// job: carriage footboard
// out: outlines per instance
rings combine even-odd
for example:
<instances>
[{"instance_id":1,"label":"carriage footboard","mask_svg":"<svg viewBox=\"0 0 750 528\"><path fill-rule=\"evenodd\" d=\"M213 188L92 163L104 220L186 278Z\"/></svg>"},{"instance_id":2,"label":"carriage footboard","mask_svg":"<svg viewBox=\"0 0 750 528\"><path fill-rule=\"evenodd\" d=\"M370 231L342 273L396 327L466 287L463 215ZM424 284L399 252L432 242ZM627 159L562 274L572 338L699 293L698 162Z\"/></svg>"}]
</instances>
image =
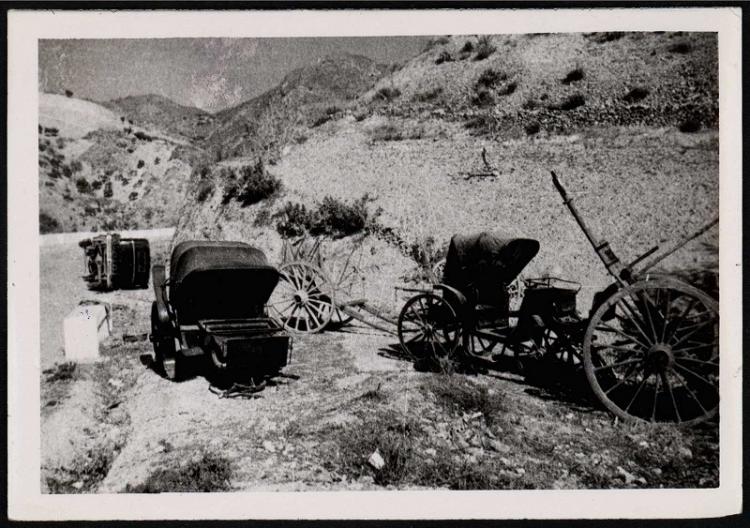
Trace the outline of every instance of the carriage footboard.
<instances>
[{"instance_id":1,"label":"carriage footboard","mask_svg":"<svg viewBox=\"0 0 750 528\"><path fill-rule=\"evenodd\" d=\"M278 371L288 363L292 345L291 337L282 331L281 327L274 320L265 318L253 319L226 320L216 321L200 321L198 325L203 334L203 344L215 365L220 368L246 368L259 373L272 373Z\"/></svg>"}]
</instances>

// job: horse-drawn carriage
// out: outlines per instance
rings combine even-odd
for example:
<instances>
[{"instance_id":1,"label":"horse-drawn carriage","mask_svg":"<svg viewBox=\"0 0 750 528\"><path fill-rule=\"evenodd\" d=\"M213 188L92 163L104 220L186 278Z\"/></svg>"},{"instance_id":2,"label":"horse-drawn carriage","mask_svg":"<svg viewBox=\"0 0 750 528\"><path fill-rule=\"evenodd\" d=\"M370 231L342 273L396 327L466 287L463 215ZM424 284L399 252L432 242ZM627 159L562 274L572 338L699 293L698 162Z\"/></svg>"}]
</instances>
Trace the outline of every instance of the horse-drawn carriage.
<instances>
[{"instance_id":1,"label":"horse-drawn carriage","mask_svg":"<svg viewBox=\"0 0 750 528\"><path fill-rule=\"evenodd\" d=\"M240 242L187 241L176 245L171 254L169 276L167 280L165 265L153 266L153 285L156 298L152 305L150 338L154 347L156 366L170 379L180 379L191 360L204 359L209 373L220 377L246 372L252 380L275 374L286 365L291 348L291 338L275 320L267 316L265 304L278 282L279 274L275 267L268 264L265 254L258 249Z\"/></svg>"},{"instance_id":2,"label":"horse-drawn carriage","mask_svg":"<svg viewBox=\"0 0 750 528\"><path fill-rule=\"evenodd\" d=\"M357 318L398 337L401 348L416 359L428 358L446 369L457 362L478 358L492 360L499 345L500 352L511 351L522 365L537 357L554 357L582 368L594 394L606 408L622 419L655 422L695 423L713 417L719 408L719 302L692 285L671 276L648 274L648 270L667 256L718 223L718 219L687 238L653 256L660 248L654 247L627 265L621 263L606 242L595 239L553 172L554 185L614 281L609 287L597 294L586 318L577 311L576 300L579 284L556 277L520 280L516 278L539 250L538 241L520 238L507 239L488 233L452 238L441 276L428 288L400 288L412 294L396 319L368 305L364 299L351 299L340 290L351 283L346 265L333 279L322 267L316 251L298 251L290 261L279 267L283 286L271 306L274 316L288 329L295 332L319 332L337 317L339 322ZM525 286L519 310L511 310L509 301L512 284Z\"/></svg>"}]
</instances>

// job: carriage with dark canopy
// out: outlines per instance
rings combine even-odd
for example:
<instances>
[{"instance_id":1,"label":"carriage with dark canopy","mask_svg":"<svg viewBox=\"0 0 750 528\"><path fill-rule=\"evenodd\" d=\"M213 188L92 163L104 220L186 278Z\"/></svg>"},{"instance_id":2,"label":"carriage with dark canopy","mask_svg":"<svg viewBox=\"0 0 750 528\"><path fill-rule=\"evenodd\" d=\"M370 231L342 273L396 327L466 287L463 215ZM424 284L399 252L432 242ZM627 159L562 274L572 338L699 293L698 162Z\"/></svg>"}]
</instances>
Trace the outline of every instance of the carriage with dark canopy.
<instances>
[{"instance_id":1,"label":"carriage with dark canopy","mask_svg":"<svg viewBox=\"0 0 750 528\"><path fill-rule=\"evenodd\" d=\"M621 262L605 240L597 239L585 223L554 172L552 182L614 282L594 296L592 306L586 317L580 315L575 305L580 284L556 277L515 280L540 249L537 240L501 237L487 232L468 236L456 235L451 240L441 279L429 289L411 289L416 294L405 303L398 320L398 335L401 347L416 359L425 358L436 360L441 367L470 358L494 359L509 349L521 366L534 359L551 357L582 369L595 397L620 419L690 424L713 418L719 409L719 307L716 299L678 277L650 271L656 264L718 224L718 218L663 250L656 245L627 264ZM509 300L513 287L524 287L519 308L511 311Z\"/></svg>"},{"instance_id":2,"label":"carriage with dark canopy","mask_svg":"<svg viewBox=\"0 0 750 528\"><path fill-rule=\"evenodd\" d=\"M260 250L242 242L186 241L175 246L171 254L168 279L164 265L152 266L153 282L156 299L152 305L150 338L153 343L157 368L173 381L183 376L188 365L202 359L212 374L223 376L248 374L253 380L276 374L286 365L291 348L291 338L278 323L267 315L265 304L278 282L279 274L276 268L268 264L265 254Z\"/></svg>"}]
</instances>

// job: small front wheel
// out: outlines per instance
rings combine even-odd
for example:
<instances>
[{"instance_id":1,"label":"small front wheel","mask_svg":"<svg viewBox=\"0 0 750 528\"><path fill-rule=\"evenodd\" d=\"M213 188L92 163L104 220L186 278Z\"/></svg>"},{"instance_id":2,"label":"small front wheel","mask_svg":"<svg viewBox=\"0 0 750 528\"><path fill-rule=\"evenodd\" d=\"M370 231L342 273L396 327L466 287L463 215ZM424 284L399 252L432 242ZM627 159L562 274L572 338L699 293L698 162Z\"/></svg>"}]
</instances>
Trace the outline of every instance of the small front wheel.
<instances>
[{"instance_id":1,"label":"small front wheel","mask_svg":"<svg viewBox=\"0 0 750 528\"><path fill-rule=\"evenodd\" d=\"M455 311L448 301L439 296L432 293L423 293L413 297L406 302L398 318L398 336L402 350L416 361L433 361L441 371L452 371L453 363L457 358L457 353L461 340L461 327L459 319Z\"/></svg>"}]
</instances>

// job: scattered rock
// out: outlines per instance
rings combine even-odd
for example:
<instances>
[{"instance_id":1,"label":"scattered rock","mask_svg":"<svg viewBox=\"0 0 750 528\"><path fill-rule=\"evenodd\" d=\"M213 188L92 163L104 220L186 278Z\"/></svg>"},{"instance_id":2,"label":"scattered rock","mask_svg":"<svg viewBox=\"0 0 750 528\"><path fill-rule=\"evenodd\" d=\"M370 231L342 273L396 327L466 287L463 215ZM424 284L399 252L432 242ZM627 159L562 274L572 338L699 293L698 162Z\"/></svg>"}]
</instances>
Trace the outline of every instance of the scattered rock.
<instances>
[{"instance_id":1,"label":"scattered rock","mask_svg":"<svg viewBox=\"0 0 750 528\"><path fill-rule=\"evenodd\" d=\"M492 439L488 443L490 448L494 451L505 454L509 453L512 449L510 447L497 440Z\"/></svg>"},{"instance_id":2,"label":"scattered rock","mask_svg":"<svg viewBox=\"0 0 750 528\"><path fill-rule=\"evenodd\" d=\"M644 440L638 443L639 447L648 448L650 447L649 443L646 441Z\"/></svg>"},{"instance_id":3,"label":"scattered rock","mask_svg":"<svg viewBox=\"0 0 750 528\"><path fill-rule=\"evenodd\" d=\"M618 474L624 478L625 484L631 484L638 479L637 478L637 477L626 470L620 466L619 465L616 469Z\"/></svg>"},{"instance_id":4,"label":"scattered rock","mask_svg":"<svg viewBox=\"0 0 750 528\"><path fill-rule=\"evenodd\" d=\"M72 487L77 490L78 490L82 489L83 485L83 482L81 481L76 481L76 482L72 484Z\"/></svg>"},{"instance_id":5,"label":"scattered rock","mask_svg":"<svg viewBox=\"0 0 750 528\"><path fill-rule=\"evenodd\" d=\"M659 468L653 468L652 471L653 474L657 476L661 476L662 474L662 470Z\"/></svg>"},{"instance_id":6,"label":"scattered rock","mask_svg":"<svg viewBox=\"0 0 750 528\"><path fill-rule=\"evenodd\" d=\"M424 450L424 455L427 457L435 457L437 453L435 449L433 448L428 448Z\"/></svg>"},{"instance_id":7,"label":"scattered rock","mask_svg":"<svg viewBox=\"0 0 750 528\"><path fill-rule=\"evenodd\" d=\"M377 449L370 455L368 459L368 463L377 470L381 469L385 466L385 462L382 456Z\"/></svg>"},{"instance_id":8,"label":"scattered rock","mask_svg":"<svg viewBox=\"0 0 750 528\"><path fill-rule=\"evenodd\" d=\"M685 447L680 447L679 452L680 456L685 457L683 458L691 459L693 458L693 454L692 452L689 448Z\"/></svg>"},{"instance_id":9,"label":"scattered rock","mask_svg":"<svg viewBox=\"0 0 750 528\"><path fill-rule=\"evenodd\" d=\"M109 385L110 385L116 388L120 388L123 386L123 382L122 381L118 379L110 378L108 381Z\"/></svg>"},{"instance_id":10,"label":"scattered rock","mask_svg":"<svg viewBox=\"0 0 750 528\"><path fill-rule=\"evenodd\" d=\"M525 475L525 471L526 472L524 468L519 468L521 467L515 469L515 470L518 475L521 476Z\"/></svg>"},{"instance_id":11,"label":"scattered rock","mask_svg":"<svg viewBox=\"0 0 750 528\"><path fill-rule=\"evenodd\" d=\"M265 440L262 444L263 449L267 451L272 453L276 451L276 447L275 446L271 441Z\"/></svg>"}]
</instances>

